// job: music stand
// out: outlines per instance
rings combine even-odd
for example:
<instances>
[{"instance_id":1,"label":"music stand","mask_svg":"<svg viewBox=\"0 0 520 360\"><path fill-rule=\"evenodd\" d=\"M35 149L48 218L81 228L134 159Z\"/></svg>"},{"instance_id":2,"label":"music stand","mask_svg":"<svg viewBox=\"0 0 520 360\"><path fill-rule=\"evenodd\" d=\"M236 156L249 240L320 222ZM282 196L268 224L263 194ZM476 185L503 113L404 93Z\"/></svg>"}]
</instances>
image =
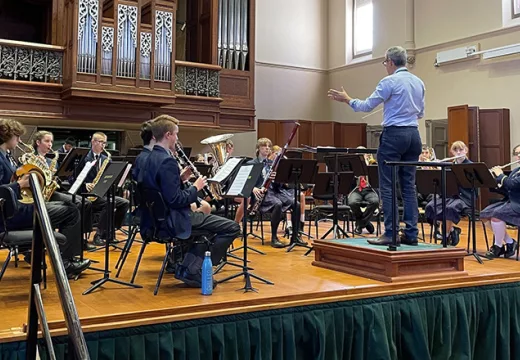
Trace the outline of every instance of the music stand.
<instances>
[{"instance_id":1,"label":"music stand","mask_svg":"<svg viewBox=\"0 0 520 360\"><path fill-rule=\"evenodd\" d=\"M276 172L275 182L282 184L294 184L294 201L292 213L293 213L293 231L287 252L292 251L297 246L301 246L308 249L311 247L306 244L308 243L299 242L298 239L300 232L300 216L294 216L295 214L302 215L298 212L300 193L300 184L310 184L314 183L314 178L317 171L317 160L310 160L296 159L292 159L281 159Z\"/></svg>"},{"instance_id":2,"label":"music stand","mask_svg":"<svg viewBox=\"0 0 520 360\"><path fill-rule=\"evenodd\" d=\"M244 209L244 215L242 220L244 228L247 226L247 200L251 195L256 182L261 175L263 164L251 164L249 165L242 165L233 179L233 181L227 193L223 197L234 198L242 198ZM243 231L243 246L244 251L243 260L242 272L233 275L217 282L222 283L244 275L245 285L243 289L245 292L252 291L258 292L251 284L251 277L273 286L275 284L254 274L250 273L247 264L247 253L248 249L247 242L247 233Z\"/></svg>"},{"instance_id":3,"label":"music stand","mask_svg":"<svg viewBox=\"0 0 520 360\"><path fill-rule=\"evenodd\" d=\"M76 179L79 165L84 163L86 155L89 153L90 149L88 148L72 148L66 155L64 160L60 164L56 172L56 176L60 178L68 178L72 176Z\"/></svg>"},{"instance_id":4,"label":"music stand","mask_svg":"<svg viewBox=\"0 0 520 360\"><path fill-rule=\"evenodd\" d=\"M472 227L472 237L473 247L472 252L467 255L474 256L479 263L483 265L483 262L476 250L476 228L475 205L475 192L477 188L492 188L496 186L496 181L485 163L466 163L464 164L456 164L452 166L452 170L460 186L464 188L472 188L471 195L471 205Z\"/></svg>"},{"instance_id":5,"label":"music stand","mask_svg":"<svg viewBox=\"0 0 520 360\"><path fill-rule=\"evenodd\" d=\"M433 227L435 230L437 220L436 216L437 208L437 196L440 192L442 172L441 170L433 169L429 170L425 169L416 169L416 184L417 192L423 194L433 194L434 217L432 221ZM453 172L447 169L446 170L446 198L458 195L458 184L455 176ZM447 247L447 234L443 232L442 237L442 244L444 248Z\"/></svg>"},{"instance_id":6,"label":"music stand","mask_svg":"<svg viewBox=\"0 0 520 360\"><path fill-rule=\"evenodd\" d=\"M82 194L82 196L89 196L102 197L106 196L107 216L107 238L105 241L105 261L104 276L100 279L91 282L92 286L90 288L83 292L83 295L87 295L107 282L110 282L135 288L142 288L141 285L134 284L115 279L110 278L109 261L109 254L110 244L115 237L114 221L115 195L115 187L124 182L129 170L126 162L111 162L105 170L102 176L90 194Z\"/></svg>"}]
</instances>

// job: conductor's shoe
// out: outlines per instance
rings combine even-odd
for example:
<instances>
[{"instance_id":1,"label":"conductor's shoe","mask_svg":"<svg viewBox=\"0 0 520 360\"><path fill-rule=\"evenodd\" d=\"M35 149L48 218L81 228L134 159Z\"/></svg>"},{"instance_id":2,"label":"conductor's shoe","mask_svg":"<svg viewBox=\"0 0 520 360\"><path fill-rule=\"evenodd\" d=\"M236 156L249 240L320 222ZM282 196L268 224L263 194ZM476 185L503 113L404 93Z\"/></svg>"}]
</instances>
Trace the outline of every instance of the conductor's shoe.
<instances>
[{"instance_id":1,"label":"conductor's shoe","mask_svg":"<svg viewBox=\"0 0 520 360\"><path fill-rule=\"evenodd\" d=\"M405 234L400 234L400 242L405 245L413 246L417 246L418 244L418 240L417 238L413 239L408 238Z\"/></svg>"},{"instance_id":2,"label":"conductor's shoe","mask_svg":"<svg viewBox=\"0 0 520 360\"><path fill-rule=\"evenodd\" d=\"M390 237L385 234L384 234L377 238L371 239L367 239L368 243L369 243L373 245L380 245L384 246L387 245L391 245L393 242L392 237ZM397 246L400 246L400 237L397 237Z\"/></svg>"}]
</instances>

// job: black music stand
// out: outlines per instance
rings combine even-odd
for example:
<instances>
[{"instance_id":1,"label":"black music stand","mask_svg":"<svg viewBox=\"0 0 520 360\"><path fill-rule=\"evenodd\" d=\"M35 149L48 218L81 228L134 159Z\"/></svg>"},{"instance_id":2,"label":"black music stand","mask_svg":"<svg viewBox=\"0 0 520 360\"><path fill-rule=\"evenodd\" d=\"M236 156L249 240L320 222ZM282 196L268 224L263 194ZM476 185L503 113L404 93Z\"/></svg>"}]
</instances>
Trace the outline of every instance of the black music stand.
<instances>
[{"instance_id":1,"label":"black music stand","mask_svg":"<svg viewBox=\"0 0 520 360\"><path fill-rule=\"evenodd\" d=\"M457 164L452 166L452 170L460 186L464 188L472 188L471 197L472 236L473 249L468 255L474 256L479 263L483 265L483 262L476 250L476 228L475 205L475 193L477 188L491 188L496 187L496 181L485 163L468 163L464 164Z\"/></svg>"},{"instance_id":2,"label":"black music stand","mask_svg":"<svg viewBox=\"0 0 520 360\"><path fill-rule=\"evenodd\" d=\"M251 195L257 180L260 176L263 168L263 164L252 164L248 165L242 165L233 180L228 192L224 197L233 198L241 198L244 206L244 215L242 220L244 228L247 226L247 200ZM247 242L247 234L244 230L243 235L243 245L242 247L244 251L242 271L217 282L222 283L244 275L245 285L243 289L245 292L252 291L258 292L251 284L251 277L273 286L275 284L256 275L249 272L247 256L248 249Z\"/></svg>"},{"instance_id":3,"label":"black music stand","mask_svg":"<svg viewBox=\"0 0 520 360\"><path fill-rule=\"evenodd\" d=\"M90 288L83 292L83 296L89 294L107 282L110 282L135 288L142 288L142 286L110 278L109 263L109 254L110 244L115 237L114 220L115 197L116 187L119 184L123 183L129 170L126 162L111 162L104 172L101 178L90 194L82 194L82 196L89 196L102 197L106 196L107 216L107 238L105 242L105 261L104 276L100 279L91 282L92 286Z\"/></svg>"},{"instance_id":4,"label":"black music stand","mask_svg":"<svg viewBox=\"0 0 520 360\"><path fill-rule=\"evenodd\" d=\"M423 194L433 194L434 212L434 217L432 221L432 225L434 229L436 228L437 196L440 192L442 172L443 171L435 169L428 170L424 169L416 169L416 184L417 192ZM446 198L458 195L458 184L454 173L450 170L446 170ZM447 247L447 234L443 232L442 237L442 244L444 248ZM437 242L436 238L434 242Z\"/></svg>"},{"instance_id":5,"label":"black music stand","mask_svg":"<svg viewBox=\"0 0 520 360\"><path fill-rule=\"evenodd\" d=\"M317 160L293 159L281 159L276 172L276 176L274 181L280 184L292 184L294 187L294 196L293 215L298 213L299 199L300 198L301 184L313 184L315 175L317 171ZM311 247L305 243L297 241L300 234L300 220L299 216L293 216L293 232L290 240L290 244L287 252L292 251L297 245L308 249Z\"/></svg>"}]
</instances>

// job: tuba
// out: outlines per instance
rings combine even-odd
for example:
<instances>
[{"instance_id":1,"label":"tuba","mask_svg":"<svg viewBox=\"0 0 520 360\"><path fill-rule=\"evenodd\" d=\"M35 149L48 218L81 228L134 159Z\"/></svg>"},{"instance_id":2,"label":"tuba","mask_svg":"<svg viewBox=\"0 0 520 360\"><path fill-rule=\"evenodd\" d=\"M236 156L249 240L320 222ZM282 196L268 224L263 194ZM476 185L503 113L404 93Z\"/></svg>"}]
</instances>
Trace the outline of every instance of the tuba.
<instances>
[{"instance_id":1,"label":"tuba","mask_svg":"<svg viewBox=\"0 0 520 360\"><path fill-rule=\"evenodd\" d=\"M20 141L17 147L22 153L19 159L21 165L15 172L12 177L11 181L15 181L27 174L36 173L42 191L52 180L52 174L48 169L47 163L35 154L34 148ZM30 188L21 188L20 191L21 199L18 201L24 204L32 204L34 201L34 197Z\"/></svg>"},{"instance_id":2,"label":"tuba","mask_svg":"<svg viewBox=\"0 0 520 360\"><path fill-rule=\"evenodd\" d=\"M212 152L214 156L216 164L213 169L213 176L217 173L227 160L227 155L226 144L227 140L234 136L233 134L223 134L209 137L201 141L201 144L205 145L209 145ZM222 198L222 189L220 184L211 183L210 186L211 191L218 200Z\"/></svg>"}]
</instances>

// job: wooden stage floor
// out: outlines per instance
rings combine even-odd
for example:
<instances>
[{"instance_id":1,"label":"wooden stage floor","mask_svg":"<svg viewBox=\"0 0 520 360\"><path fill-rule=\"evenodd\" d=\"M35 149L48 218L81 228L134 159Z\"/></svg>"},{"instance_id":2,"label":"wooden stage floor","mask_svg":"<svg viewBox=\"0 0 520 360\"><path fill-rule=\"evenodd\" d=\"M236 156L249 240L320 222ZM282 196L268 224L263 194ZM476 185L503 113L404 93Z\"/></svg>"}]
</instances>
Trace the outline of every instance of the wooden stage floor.
<instances>
[{"instance_id":1,"label":"wooden stage floor","mask_svg":"<svg viewBox=\"0 0 520 360\"><path fill-rule=\"evenodd\" d=\"M480 264L472 257L466 257L465 268L469 275L441 280L432 280L390 284L312 266L314 255L302 256L305 250L301 247L290 253L282 249L273 249L268 245L270 239L266 239L266 245L262 247L258 239L250 239L250 245L266 252L265 256L249 252L250 266L254 268L253 273L275 282L274 286L253 282L254 287L258 289L259 293L239 291L243 286L243 276L219 285L211 296L202 296L199 289L190 289L168 274L164 277L157 297L152 294L164 252L164 246L153 244L145 252L136 283L143 285L143 289L133 289L114 284L109 284L89 295L82 295L92 281L101 277L101 273L89 271L78 280L70 282L83 329L87 332L223 315L272 309L384 296L415 292L484 285L520 281L520 263L512 259L498 259ZM2 317L0 321L0 343L24 339L23 326L26 322L29 284L29 266L22 261L18 270L11 263L0 283L0 305L2 309ZM51 269L48 273L49 287L43 291L44 307L54 335L64 334L64 322ZM140 244L135 244L120 278L129 281ZM482 253L486 252L482 227L478 224L478 250ZM237 272L238 268L227 266L215 278L221 279ZM467 223L460 223L463 230L460 246L466 246ZM90 258L103 262L103 252L88 254ZM114 266L120 251L111 251L111 270ZM320 233L324 233L330 226L326 223L320 226ZM0 251L0 259L4 259L6 251ZM512 237L516 238L516 231L509 230ZM488 230L490 241L493 234ZM266 234L270 234L266 225Z\"/></svg>"}]
</instances>

